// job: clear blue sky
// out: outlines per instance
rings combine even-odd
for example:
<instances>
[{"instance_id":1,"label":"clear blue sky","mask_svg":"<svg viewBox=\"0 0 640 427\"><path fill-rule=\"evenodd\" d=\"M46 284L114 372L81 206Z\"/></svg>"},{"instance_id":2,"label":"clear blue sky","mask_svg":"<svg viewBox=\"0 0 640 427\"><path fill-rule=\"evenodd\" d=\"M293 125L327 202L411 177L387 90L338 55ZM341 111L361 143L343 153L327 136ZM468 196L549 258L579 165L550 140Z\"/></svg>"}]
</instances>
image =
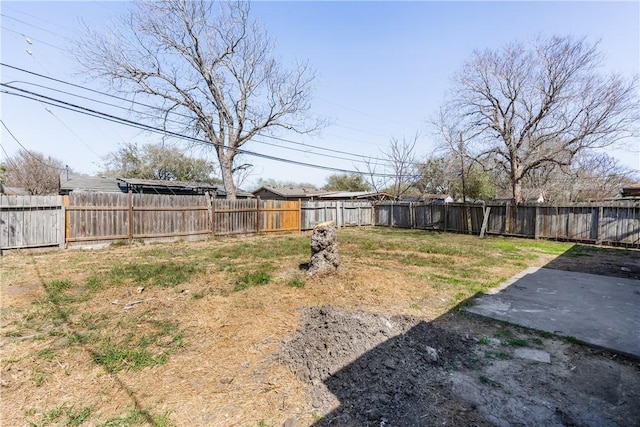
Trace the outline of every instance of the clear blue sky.
<instances>
[{"instance_id":1,"label":"clear blue sky","mask_svg":"<svg viewBox=\"0 0 640 427\"><path fill-rule=\"evenodd\" d=\"M452 77L475 49L497 48L512 41L528 41L539 35L573 35L601 42L600 47L605 56L606 70L631 75L640 73L640 2L261 2L252 4L253 14L276 40L278 54L285 63L295 60L308 60L318 72L311 113L331 120L332 124L313 137L279 134L294 141L367 156L377 156L393 137L401 138L421 132L418 150L421 155L430 154L436 143L426 126L426 119L433 115L444 100ZM76 73L79 67L66 49L81 30L81 20L98 29L111 17L123 12L128 5L122 2L5 2L1 4L1 62L103 91L107 88ZM1 94L1 118L19 141L26 147L60 159L78 172L94 174L100 169L104 155L126 142L158 142L160 138L125 127L36 102ZM352 170L361 163L327 157L329 153L310 148L303 152L285 149L304 147L262 138L245 145L245 149L303 162ZM259 177L321 184L333 172L247 157L242 161L256 165L254 179ZM626 166L640 171L640 141L635 140L610 152ZM64 86L2 67L0 80L4 83L18 80L70 90ZM1 145L12 156L20 147L3 127ZM77 102L123 116L123 111L75 98ZM30 84L16 83L25 89L44 90ZM279 148L261 142L278 143ZM6 154L0 150L0 160Z\"/></svg>"}]
</instances>

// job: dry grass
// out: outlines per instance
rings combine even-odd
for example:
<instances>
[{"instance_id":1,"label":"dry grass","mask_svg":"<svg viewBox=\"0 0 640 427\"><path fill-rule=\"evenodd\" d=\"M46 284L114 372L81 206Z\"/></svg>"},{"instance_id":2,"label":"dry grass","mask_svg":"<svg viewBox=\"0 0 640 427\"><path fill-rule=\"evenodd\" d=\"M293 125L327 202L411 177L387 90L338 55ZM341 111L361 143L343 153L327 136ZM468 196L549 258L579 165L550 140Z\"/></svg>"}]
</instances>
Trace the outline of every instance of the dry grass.
<instances>
[{"instance_id":1,"label":"dry grass","mask_svg":"<svg viewBox=\"0 0 640 427\"><path fill-rule=\"evenodd\" d=\"M4 255L0 269L2 305L1 384L2 425L173 425L236 426L279 425L293 415L300 426L312 424L316 414L305 396L305 385L277 360L280 341L295 332L301 307L329 304L346 309L361 309L384 314L408 314L429 320L438 317L469 296L492 287L528 266L542 265L571 246L567 244L498 238L481 239L471 236L371 228L342 230L339 234L343 270L334 276L308 279L299 266L309 260L309 234L265 236L198 242L85 250L38 252L14 252ZM143 301L126 309L127 303Z\"/></svg>"}]
</instances>

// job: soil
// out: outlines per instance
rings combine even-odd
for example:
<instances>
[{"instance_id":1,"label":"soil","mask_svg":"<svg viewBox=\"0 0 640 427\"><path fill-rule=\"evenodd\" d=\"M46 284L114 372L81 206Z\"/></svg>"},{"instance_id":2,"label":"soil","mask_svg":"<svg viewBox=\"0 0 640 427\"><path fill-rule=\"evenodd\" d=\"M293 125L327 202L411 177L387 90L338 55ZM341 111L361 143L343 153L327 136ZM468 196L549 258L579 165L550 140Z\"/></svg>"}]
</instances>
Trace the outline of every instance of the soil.
<instances>
[{"instance_id":1,"label":"soil","mask_svg":"<svg viewBox=\"0 0 640 427\"><path fill-rule=\"evenodd\" d=\"M640 426L640 364L607 352L586 347L533 331L483 319L466 313L454 311L430 323L411 316L384 316L363 311L348 311L330 306L303 308L298 334L282 342L280 361L290 366L299 378L308 384L308 398L318 414L317 426L491 426L529 425L562 426L570 425L593 426ZM551 363L540 362L516 356L525 348L550 357Z\"/></svg>"}]
</instances>

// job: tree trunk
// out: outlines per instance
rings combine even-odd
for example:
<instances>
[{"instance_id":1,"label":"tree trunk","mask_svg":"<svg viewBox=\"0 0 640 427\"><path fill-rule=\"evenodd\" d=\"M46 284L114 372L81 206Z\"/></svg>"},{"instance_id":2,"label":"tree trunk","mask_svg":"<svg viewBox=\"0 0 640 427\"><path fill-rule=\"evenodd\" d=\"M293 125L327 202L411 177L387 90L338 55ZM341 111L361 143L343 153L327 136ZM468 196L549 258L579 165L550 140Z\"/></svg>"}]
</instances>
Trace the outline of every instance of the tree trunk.
<instances>
[{"instance_id":1,"label":"tree trunk","mask_svg":"<svg viewBox=\"0 0 640 427\"><path fill-rule=\"evenodd\" d=\"M519 161L518 161L516 153L511 152L512 159L511 164L511 171L510 176L512 188L513 204L519 204L523 202L522 193L522 167Z\"/></svg>"},{"instance_id":2,"label":"tree trunk","mask_svg":"<svg viewBox=\"0 0 640 427\"><path fill-rule=\"evenodd\" d=\"M231 200L236 200L236 188L235 184L233 180L233 174L232 170L233 166L233 157L224 155L220 156L220 161L222 177L226 193L226 199Z\"/></svg>"},{"instance_id":3,"label":"tree trunk","mask_svg":"<svg viewBox=\"0 0 640 427\"><path fill-rule=\"evenodd\" d=\"M515 204L519 204L523 202L522 195L522 185L520 180L515 180L515 178L512 182L513 200Z\"/></svg>"}]
</instances>

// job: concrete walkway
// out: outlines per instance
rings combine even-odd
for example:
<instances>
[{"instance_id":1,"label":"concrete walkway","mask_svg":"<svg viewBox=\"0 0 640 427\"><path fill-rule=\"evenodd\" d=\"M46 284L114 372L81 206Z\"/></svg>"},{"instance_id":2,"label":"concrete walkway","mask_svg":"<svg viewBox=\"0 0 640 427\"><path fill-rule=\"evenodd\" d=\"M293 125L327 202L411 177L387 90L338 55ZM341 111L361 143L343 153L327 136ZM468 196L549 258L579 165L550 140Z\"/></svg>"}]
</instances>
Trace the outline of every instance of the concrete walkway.
<instances>
[{"instance_id":1,"label":"concrete walkway","mask_svg":"<svg viewBox=\"0 0 640 427\"><path fill-rule=\"evenodd\" d=\"M477 297L466 310L472 313L526 327L553 333L561 336L572 337L584 342L621 353L640 358L640 281L635 280L541 268L529 268L490 294Z\"/></svg>"}]
</instances>

